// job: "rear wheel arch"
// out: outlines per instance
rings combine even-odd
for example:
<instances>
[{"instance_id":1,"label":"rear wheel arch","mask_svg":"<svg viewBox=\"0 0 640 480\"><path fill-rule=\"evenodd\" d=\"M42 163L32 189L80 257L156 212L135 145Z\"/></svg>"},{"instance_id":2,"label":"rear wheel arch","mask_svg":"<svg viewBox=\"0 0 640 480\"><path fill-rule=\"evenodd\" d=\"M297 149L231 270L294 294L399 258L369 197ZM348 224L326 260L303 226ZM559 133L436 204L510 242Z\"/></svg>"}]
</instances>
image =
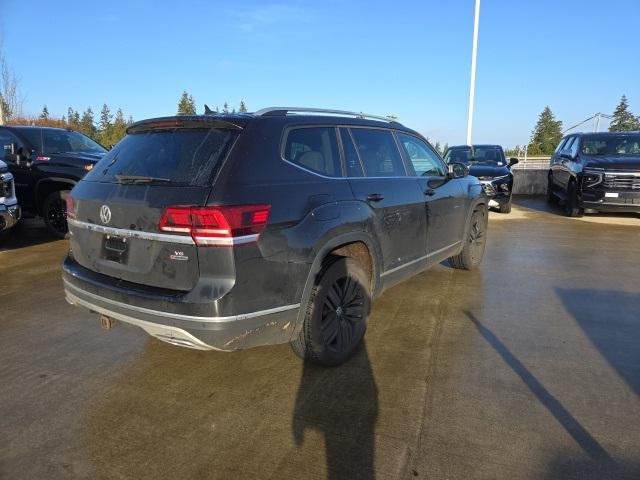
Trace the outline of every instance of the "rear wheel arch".
<instances>
[{"instance_id":1,"label":"rear wheel arch","mask_svg":"<svg viewBox=\"0 0 640 480\"><path fill-rule=\"evenodd\" d=\"M37 213L42 216L43 212L43 207L45 199L53 192L59 191L70 190L76 185L75 181L69 179L59 178L46 178L41 180L36 184L35 193L35 198Z\"/></svg>"},{"instance_id":2,"label":"rear wheel arch","mask_svg":"<svg viewBox=\"0 0 640 480\"><path fill-rule=\"evenodd\" d=\"M308 302L318 275L330 260L341 257L353 259L359 263L366 263L361 267L369 273L371 281L371 296L374 297L379 288L380 282L380 265L382 265L380 251L371 235L364 232L353 232L335 236L316 250L302 293L300 302L301 306L299 310L296 328L294 334L296 336L302 327L306 311L305 307Z\"/></svg>"}]
</instances>

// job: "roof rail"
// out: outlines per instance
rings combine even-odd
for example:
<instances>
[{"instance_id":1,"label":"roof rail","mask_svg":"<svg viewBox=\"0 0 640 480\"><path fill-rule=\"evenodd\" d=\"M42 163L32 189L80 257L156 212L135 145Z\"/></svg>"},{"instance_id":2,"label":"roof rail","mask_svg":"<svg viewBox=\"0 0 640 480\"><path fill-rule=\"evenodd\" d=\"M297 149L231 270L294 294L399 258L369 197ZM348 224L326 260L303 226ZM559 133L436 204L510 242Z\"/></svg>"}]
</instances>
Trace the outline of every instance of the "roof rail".
<instances>
[{"instance_id":1,"label":"roof rail","mask_svg":"<svg viewBox=\"0 0 640 480\"><path fill-rule=\"evenodd\" d=\"M355 112L339 110L296 107L268 107L255 112L255 115L260 116L284 116L291 112L315 113L324 114L329 114L354 117L364 119L373 119L393 123L400 123L391 118L382 116L366 114L361 112Z\"/></svg>"}]
</instances>

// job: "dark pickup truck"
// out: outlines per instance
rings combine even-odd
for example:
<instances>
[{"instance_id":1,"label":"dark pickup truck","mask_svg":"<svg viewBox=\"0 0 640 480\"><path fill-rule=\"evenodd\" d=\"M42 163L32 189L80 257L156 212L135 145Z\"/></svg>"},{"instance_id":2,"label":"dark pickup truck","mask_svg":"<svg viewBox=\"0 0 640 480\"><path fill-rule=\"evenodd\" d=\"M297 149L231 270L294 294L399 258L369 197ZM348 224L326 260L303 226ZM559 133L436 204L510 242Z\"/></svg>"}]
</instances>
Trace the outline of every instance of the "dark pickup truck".
<instances>
[{"instance_id":1,"label":"dark pickup truck","mask_svg":"<svg viewBox=\"0 0 640 480\"><path fill-rule=\"evenodd\" d=\"M69 192L84 175L92 169L95 164L108 151L88 137L76 131L65 129L34 126L0 126L0 159L6 163L15 183L15 191L24 212L34 216L41 216L52 235L62 239L68 231L66 219L66 197Z\"/></svg>"},{"instance_id":2,"label":"dark pickup truck","mask_svg":"<svg viewBox=\"0 0 640 480\"><path fill-rule=\"evenodd\" d=\"M551 158L547 192L549 202L561 201L567 216L574 217L583 215L586 210L601 212L640 212L640 132L608 132L606 133L579 133L568 135L562 139Z\"/></svg>"}]
</instances>

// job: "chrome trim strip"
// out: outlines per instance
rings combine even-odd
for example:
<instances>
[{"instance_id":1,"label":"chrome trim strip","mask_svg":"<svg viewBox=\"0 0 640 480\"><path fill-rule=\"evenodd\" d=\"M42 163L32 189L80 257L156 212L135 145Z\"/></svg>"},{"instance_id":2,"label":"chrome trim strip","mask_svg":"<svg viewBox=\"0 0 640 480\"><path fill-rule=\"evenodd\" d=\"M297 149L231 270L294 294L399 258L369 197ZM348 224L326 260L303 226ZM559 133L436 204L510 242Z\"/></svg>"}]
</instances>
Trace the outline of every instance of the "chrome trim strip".
<instances>
[{"instance_id":1,"label":"chrome trim strip","mask_svg":"<svg viewBox=\"0 0 640 480\"><path fill-rule=\"evenodd\" d=\"M194 241L190 236L166 234L150 232L146 232L134 230L110 227L81 221L74 219L67 219L68 224L78 228L83 228L92 231L124 237L158 241L180 244L184 244L195 245Z\"/></svg>"},{"instance_id":2,"label":"chrome trim strip","mask_svg":"<svg viewBox=\"0 0 640 480\"><path fill-rule=\"evenodd\" d=\"M217 246L231 246L238 245L255 242L259 239L259 234L248 235L235 237L205 237L195 236L198 245Z\"/></svg>"},{"instance_id":3,"label":"chrome trim strip","mask_svg":"<svg viewBox=\"0 0 640 480\"><path fill-rule=\"evenodd\" d=\"M206 317L186 315L161 311L136 306L120 302L97 295L86 291L72 284L66 280L63 280L65 287L74 290L97 300L126 309L148 314L175 319L208 323L224 323L258 317L295 309L300 307L300 304L287 305L264 310L231 316L221 317Z\"/></svg>"},{"instance_id":4,"label":"chrome trim strip","mask_svg":"<svg viewBox=\"0 0 640 480\"><path fill-rule=\"evenodd\" d=\"M191 334L184 330L176 327L159 324L142 320L98 306L92 304L66 291L66 299L70 304L80 306L115 319L140 327L150 335L164 341L175 345L202 350L220 350L203 342Z\"/></svg>"},{"instance_id":5,"label":"chrome trim strip","mask_svg":"<svg viewBox=\"0 0 640 480\"><path fill-rule=\"evenodd\" d=\"M428 254L401 265L393 268L384 272L379 275L382 277L389 274L393 273L401 269L436 255L442 252L452 248L463 242L461 241L457 241L457 242Z\"/></svg>"},{"instance_id":6,"label":"chrome trim strip","mask_svg":"<svg viewBox=\"0 0 640 480\"><path fill-rule=\"evenodd\" d=\"M617 170L619 171L613 170L602 170L604 171L599 171L596 173L604 173L605 176L623 176L640 177L640 171L625 171Z\"/></svg>"}]
</instances>

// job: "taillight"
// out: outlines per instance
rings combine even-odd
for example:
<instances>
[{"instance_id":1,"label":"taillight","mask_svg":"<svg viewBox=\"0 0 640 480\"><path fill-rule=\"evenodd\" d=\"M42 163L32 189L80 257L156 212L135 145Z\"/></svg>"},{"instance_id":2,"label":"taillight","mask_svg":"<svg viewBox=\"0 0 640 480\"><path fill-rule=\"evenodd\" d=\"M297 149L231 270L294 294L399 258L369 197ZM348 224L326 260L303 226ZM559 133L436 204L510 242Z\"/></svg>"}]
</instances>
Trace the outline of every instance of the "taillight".
<instances>
[{"instance_id":1,"label":"taillight","mask_svg":"<svg viewBox=\"0 0 640 480\"><path fill-rule=\"evenodd\" d=\"M74 219L76 218L76 212L75 205L73 197L69 194L68 194L66 198L66 208L67 218Z\"/></svg>"},{"instance_id":2,"label":"taillight","mask_svg":"<svg viewBox=\"0 0 640 480\"><path fill-rule=\"evenodd\" d=\"M190 234L198 246L230 246L256 242L267 224L271 206L262 204L260 205L224 206L198 207L169 207L165 209L159 223L159 230L163 232L185 234Z\"/></svg>"}]
</instances>

